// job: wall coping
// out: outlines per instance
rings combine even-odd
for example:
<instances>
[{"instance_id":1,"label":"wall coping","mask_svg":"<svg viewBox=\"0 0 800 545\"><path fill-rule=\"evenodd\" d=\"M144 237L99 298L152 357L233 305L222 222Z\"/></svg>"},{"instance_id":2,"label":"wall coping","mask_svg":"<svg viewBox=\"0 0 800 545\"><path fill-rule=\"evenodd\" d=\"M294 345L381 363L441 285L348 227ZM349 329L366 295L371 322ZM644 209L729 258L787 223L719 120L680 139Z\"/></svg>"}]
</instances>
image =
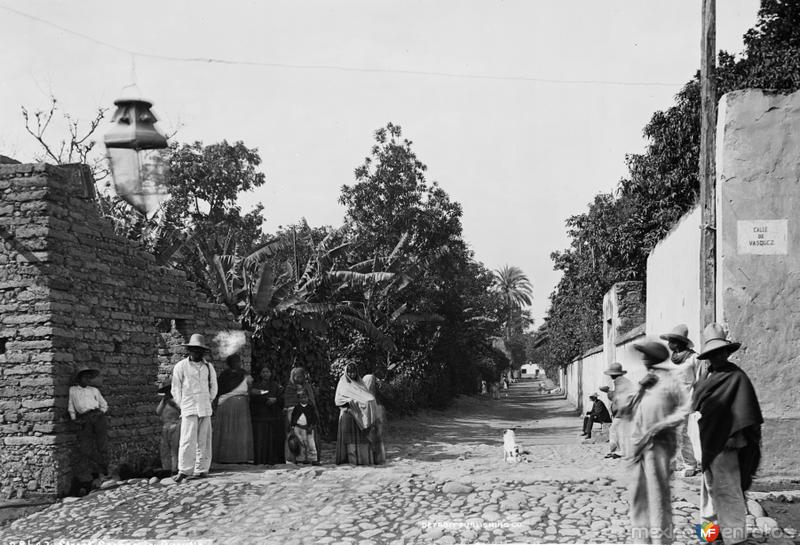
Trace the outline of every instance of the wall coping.
<instances>
[{"instance_id":1,"label":"wall coping","mask_svg":"<svg viewBox=\"0 0 800 545\"><path fill-rule=\"evenodd\" d=\"M615 345L618 346L625 344L634 339L645 335L646 324L644 322L630 330L624 334L616 341Z\"/></svg>"}]
</instances>

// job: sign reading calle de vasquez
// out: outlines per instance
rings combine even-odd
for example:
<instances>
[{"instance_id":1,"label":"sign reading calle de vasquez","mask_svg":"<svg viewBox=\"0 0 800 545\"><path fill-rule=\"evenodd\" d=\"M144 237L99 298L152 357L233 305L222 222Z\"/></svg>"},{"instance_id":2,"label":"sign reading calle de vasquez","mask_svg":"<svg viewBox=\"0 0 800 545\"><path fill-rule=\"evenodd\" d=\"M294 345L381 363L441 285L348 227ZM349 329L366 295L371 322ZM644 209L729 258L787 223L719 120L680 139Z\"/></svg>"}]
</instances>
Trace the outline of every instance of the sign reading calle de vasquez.
<instances>
[{"instance_id":1,"label":"sign reading calle de vasquez","mask_svg":"<svg viewBox=\"0 0 800 545\"><path fill-rule=\"evenodd\" d=\"M784 255L788 253L788 222L786 218L776 220L738 220L737 225L737 254Z\"/></svg>"}]
</instances>

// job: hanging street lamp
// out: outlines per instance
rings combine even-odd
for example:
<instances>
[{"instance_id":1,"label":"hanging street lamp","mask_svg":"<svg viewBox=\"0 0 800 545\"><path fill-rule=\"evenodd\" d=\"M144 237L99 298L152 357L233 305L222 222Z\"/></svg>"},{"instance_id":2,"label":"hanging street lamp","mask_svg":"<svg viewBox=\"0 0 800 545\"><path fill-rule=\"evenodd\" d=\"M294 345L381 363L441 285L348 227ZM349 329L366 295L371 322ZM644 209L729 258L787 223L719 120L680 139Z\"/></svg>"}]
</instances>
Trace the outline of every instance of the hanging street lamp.
<instances>
[{"instance_id":1,"label":"hanging street lamp","mask_svg":"<svg viewBox=\"0 0 800 545\"><path fill-rule=\"evenodd\" d=\"M157 119L151 111L152 103L140 98L123 98L114 102L117 108L112 118L112 127L104 136L104 141L116 192L118 196L149 218L156 212L168 197L166 181L166 164L161 151L168 147L167 139L155 126Z\"/></svg>"}]
</instances>

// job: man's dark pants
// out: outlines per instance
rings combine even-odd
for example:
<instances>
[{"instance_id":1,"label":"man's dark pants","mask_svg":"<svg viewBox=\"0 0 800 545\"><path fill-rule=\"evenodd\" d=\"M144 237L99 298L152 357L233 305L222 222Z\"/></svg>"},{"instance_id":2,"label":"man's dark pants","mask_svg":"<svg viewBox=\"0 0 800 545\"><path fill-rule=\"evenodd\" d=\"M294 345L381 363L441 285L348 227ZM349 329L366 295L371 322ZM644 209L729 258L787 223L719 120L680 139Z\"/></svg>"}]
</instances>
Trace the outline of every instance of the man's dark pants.
<instances>
[{"instance_id":1,"label":"man's dark pants","mask_svg":"<svg viewBox=\"0 0 800 545\"><path fill-rule=\"evenodd\" d=\"M79 427L77 435L80 457L78 478L84 482L90 481L95 474L108 474L108 443L106 417L104 413L98 410L93 410L78 416L76 421Z\"/></svg>"}]
</instances>

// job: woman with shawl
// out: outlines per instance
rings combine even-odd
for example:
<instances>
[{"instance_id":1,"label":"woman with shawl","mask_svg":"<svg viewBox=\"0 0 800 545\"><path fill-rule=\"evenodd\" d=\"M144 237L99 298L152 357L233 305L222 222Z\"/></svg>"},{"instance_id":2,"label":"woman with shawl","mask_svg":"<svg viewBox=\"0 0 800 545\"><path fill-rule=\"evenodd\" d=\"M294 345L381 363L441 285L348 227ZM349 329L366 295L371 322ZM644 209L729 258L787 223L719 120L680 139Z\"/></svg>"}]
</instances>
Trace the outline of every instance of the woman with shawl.
<instances>
[{"instance_id":1,"label":"woman with shawl","mask_svg":"<svg viewBox=\"0 0 800 545\"><path fill-rule=\"evenodd\" d=\"M314 390L308 379L308 375L304 367L298 366L291 369L289 380L285 388L284 395L285 432L287 435L287 439L284 453L286 461L291 462L296 462L295 455L289 447L288 441L291 428L291 418L294 407L298 404L298 390L304 390L308 396L309 403L317 414L319 414ZM319 433L314 433L314 437L317 455L317 461L319 461L320 450L319 445L316 441Z\"/></svg>"},{"instance_id":2,"label":"woman with shawl","mask_svg":"<svg viewBox=\"0 0 800 545\"><path fill-rule=\"evenodd\" d=\"M226 362L227 368L218 376L218 396L216 400L216 412L213 424L212 447L212 458L214 462L225 463L245 463L253 460L253 443L249 396L252 379L241 367L241 358L236 354L227 358Z\"/></svg>"},{"instance_id":3,"label":"woman with shawl","mask_svg":"<svg viewBox=\"0 0 800 545\"><path fill-rule=\"evenodd\" d=\"M269 367L262 367L255 375L255 379L250 391L250 407L252 422L254 453L254 465L272 465L284 463L285 459L284 451L285 431L283 409L283 390L272 378L272 373Z\"/></svg>"},{"instance_id":4,"label":"woman with shawl","mask_svg":"<svg viewBox=\"0 0 800 545\"><path fill-rule=\"evenodd\" d=\"M377 407L375 424L370 428L369 439L370 444L375 465L383 465L386 461L386 455L384 442L384 438L386 423L385 408L379 401L379 397L377 389L377 380L374 375L368 374L363 377L363 382L369 392L375 396Z\"/></svg>"},{"instance_id":5,"label":"woman with shawl","mask_svg":"<svg viewBox=\"0 0 800 545\"><path fill-rule=\"evenodd\" d=\"M367 388L358 375L356 364L352 362L347 364L346 368L337 385L335 396L335 403L340 409L340 414L338 426L336 455L335 462L339 464L348 463L352 465L374 465L374 459L370 446L369 437L370 429L375 423L377 416L377 404L374 396Z\"/></svg>"}]
</instances>

